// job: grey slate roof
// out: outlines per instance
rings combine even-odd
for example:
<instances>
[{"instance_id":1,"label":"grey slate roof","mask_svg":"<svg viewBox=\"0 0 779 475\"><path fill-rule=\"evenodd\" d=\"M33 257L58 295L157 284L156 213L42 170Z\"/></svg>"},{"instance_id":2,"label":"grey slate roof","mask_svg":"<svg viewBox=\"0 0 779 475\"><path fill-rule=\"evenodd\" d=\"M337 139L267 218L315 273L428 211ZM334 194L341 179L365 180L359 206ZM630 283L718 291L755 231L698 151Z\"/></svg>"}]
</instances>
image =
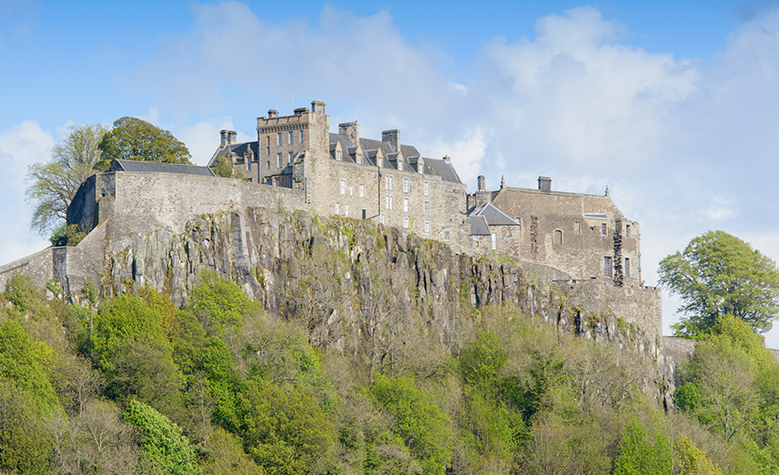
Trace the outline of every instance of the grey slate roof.
<instances>
[{"instance_id":1,"label":"grey slate roof","mask_svg":"<svg viewBox=\"0 0 779 475\"><path fill-rule=\"evenodd\" d=\"M179 164L162 163L142 161L120 160L114 160L109 167L109 172L123 171L134 172L154 172L171 173L186 174L206 176L214 176L214 173L207 167Z\"/></svg>"},{"instance_id":2,"label":"grey slate roof","mask_svg":"<svg viewBox=\"0 0 779 475\"><path fill-rule=\"evenodd\" d=\"M517 226L518 224L515 220L510 217L490 203L485 203L469 215L472 216L483 216L486 220L487 224L491 226L495 225L502 226L506 225L511 226Z\"/></svg>"},{"instance_id":3,"label":"grey slate roof","mask_svg":"<svg viewBox=\"0 0 779 475\"><path fill-rule=\"evenodd\" d=\"M259 148L258 141L252 141L243 143L231 144L218 148L206 166L213 168L216 164L219 158L226 155L229 151L235 154L240 159L244 158L247 148L250 148L254 154L254 161L257 161L259 156Z\"/></svg>"},{"instance_id":4,"label":"grey slate roof","mask_svg":"<svg viewBox=\"0 0 779 475\"><path fill-rule=\"evenodd\" d=\"M398 151L395 151L389 143L360 137L359 142L363 152L363 165L376 166L376 151L381 150L384 157L383 169L398 169L397 161ZM456 183L462 183L452 164L443 159L432 159L423 157L424 169L422 174L438 176L443 180ZM356 147L346 135L329 133L331 158L335 159L335 148L337 143L341 144L342 153L341 160L347 162L356 163L355 153ZM401 144L400 149L401 160L404 171L418 171L418 161L420 154L416 147Z\"/></svg>"},{"instance_id":5,"label":"grey slate roof","mask_svg":"<svg viewBox=\"0 0 779 475\"><path fill-rule=\"evenodd\" d=\"M470 226L470 235L478 235L487 236L491 234L487 221L484 216L467 216L466 221Z\"/></svg>"}]
</instances>

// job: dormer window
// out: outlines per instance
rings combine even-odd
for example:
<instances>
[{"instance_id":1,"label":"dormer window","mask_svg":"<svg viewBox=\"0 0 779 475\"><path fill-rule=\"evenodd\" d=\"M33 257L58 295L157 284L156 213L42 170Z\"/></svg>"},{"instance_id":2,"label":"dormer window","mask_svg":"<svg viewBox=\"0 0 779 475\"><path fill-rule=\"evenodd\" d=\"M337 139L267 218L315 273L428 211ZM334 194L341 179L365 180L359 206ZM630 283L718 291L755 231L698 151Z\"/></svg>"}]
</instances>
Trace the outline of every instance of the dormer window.
<instances>
[{"instance_id":1,"label":"dormer window","mask_svg":"<svg viewBox=\"0 0 779 475\"><path fill-rule=\"evenodd\" d=\"M377 156L377 165L378 167L382 167L383 165L383 160L381 156Z\"/></svg>"},{"instance_id":2,"label":"dormer window","mask_svg":"<svg viewBox=\"0 0 779 475\"><path fill-rule=\"evenodd\" d=\"M341 160L341 150L336 150L335 153L335 159L339 161Z\"/></svg>"},{"instance_id":3,"label":"dormer window","mask_svg":"<svg viewBox=\"0 0 779 475\"><path fill-rule=\"evenodd\" d=\"M361 153L357 153L356 156L356 163L358 164L362 164L362 155Z\"/></svg>"},{"instance_id":4,"label":"dormer window","mask_svg":"<svg viewBox=\"0 0 779 475\"><path fill-rule=\"evenodd\" d=\"M403 164L402 160L398 160L397 162L397 166L398 170L402 171L403 169Z\"/></svg>"},{"instance_id":5,"label":"dormer window","mask_svg":"<svg viewBox=\"0 0 779 475\"><path fill-rule=\"evenodd\" d=\"M418 173L423 174L424 172L424 162L422 158L423 157L419 157L417 163L417 169Z\"/></svg>"}]
</instances>

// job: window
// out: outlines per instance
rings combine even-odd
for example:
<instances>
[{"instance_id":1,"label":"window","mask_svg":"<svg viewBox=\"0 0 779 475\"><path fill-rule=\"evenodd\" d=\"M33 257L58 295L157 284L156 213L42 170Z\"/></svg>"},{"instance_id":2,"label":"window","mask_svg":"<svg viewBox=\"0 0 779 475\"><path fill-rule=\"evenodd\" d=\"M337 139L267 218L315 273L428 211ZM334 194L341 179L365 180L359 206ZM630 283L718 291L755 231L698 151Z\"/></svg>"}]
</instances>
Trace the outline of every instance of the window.
<instances>
[{"instance_id":1,"label":"window","mask_svg":"<svg viewBox=\"0 0 779 475\"><path fill-rule=\"evenodd\" d=\"M410 184L409 178L405 177L403 179L403 191L404 193L408 193L409 192Z\"/></svg>"},{"instance_id":2,"label":"window","mask_svg":"<svg viewBox=\"0 0 779 475\"><path fill-rule=\"evenodd\" d=\"M381 224L385 224L386 222L386 215L383 213L381 213L380 218L380 222Z\"/></svg>"},{"instance_id":3,"label":"window","mask_svg":"<svg viewBox=\"0 0 779 475\"><path fill-rule=\"evenodd\" d=\"M266 162L267 166L266 168L269 169L271 168L271 163L272 162L268 161Z\"/></svg>"},{"instance_id":4,"label":"window","mask_svg":"<svg viewBox=\"0 0 779 475\"><path fill-rule=\"evenodd\" d=\"M630 259L626 257L624 261L624 276L627 278L631 277L630 276Z\"/></svg>"},{"instance_id":5,"label":"window","mask_svg":"<svg viewBox=\"0 0 779 475\"><path fill-rule=\"evenodd\" d=\"M606 223L602 223L601 226L601 232L603 236L607 235L607 227Z\"/></svg>"},{"instance_id":6,"label":"window","mask_svg":"<svg viewBox=\"0 0 779 475\"><path fill-rule=\"evenodd\" d=\"M554 233L555 237L554 238L554 242L559 245L563 244L563 232L560 230L555 230Z\"/></svg>"},{"instance_id":7,"label":"window","mask_svg":"<svg viewBox=\"0 0 779 475\"><path fill-rule=\"evenodd\" d=\"M341 180L340 183L340 194L345 194L345 180Z\"/></svg>"},{"instance_id":8,"label":"window","mask_svg":"<svg viewBox=\"0 0 779 475\"><path fill-rule=\"evenodd\" d=\"M521 226L521 219L520 217L516 217L515 220L517 224Z\"/></svg>"},{"instance_id":9,"label":"window","mask_svg":"<svg viewBox=\"0 0 779 475\"><path fill-rule=\"evenodd\" d=\"M349 188L349 195L352 196L353 196L353 188L351 185Z\"/></svg>"},{"instance_id":10,"label":"window","mask_svg":"<svg viewBox=\"0 0 779 475\"><path fill-rule=\"evenodd\" d=\"M444 231L444 241L449 241L450 239L450 231Z\"/></svg>"},{"instance_id":11,"label":"window","mask_svg":"<svg viewBox=\"0 0 779 475\"><path fill-rule=\"evenodd\" d=\"M429 201L425 201L424 204L424 215L429 215Z\"/></svg>"},{"instance_id":12,"label":"window","mask_svg":"<svg viewBox=\"0 0 779 475\"><path fill-rule=\"evenodd\" d=\"M367 211L366 209L362 209L362 218L364 221L367 217Z\"/></svg>"},{"instance_id":13,"label":"window","mask_svg":"<svg viewBox=\"0 0 779 475\"><path fill-rule=\"evenodd\" d=\"M276 178L275 179L275 186L279 187L280 185L280 178L278 177Z\"/></svg>"},{"instance_id":14,"label":"window","mask_svg":"<svg viewBox=\"0 0 779 475\"><path fill-rule=\"evenodd\" d=\"M277 145L282 145L282 133L277 133Z\"/></svg>"},{"instance_id":15,"label":"window","mask_svg":"<svg viewBox=\"0 0 779 475\"><path fill-rule=\"evenodd\" d=\"M626 236L628 236L629 237L631 233L631 227L630 225L626 225Z\"/></svg>"},{"instance_id":16,"label":"window","mask_svg":"<svg viewBox=\"0 0 779 475\"><path fill-rule=\"evenodd\" d=\"M393 202L393 198L391 195L387 195L385 199L385 208L391 211Z\"/></svg>"},{"instance_id":17,"label":"window","mask_svg":"<svg viewBox=\"0 0 779 475\"><path fill-rule=\"evenodd\" d=\"M574 226L575 234L579 235L580 233L581 235L581 224L579 221L575 221Z\"/></svg>"},{"instance_id":18,"label":"window","mask_svg":"<svg viewBox=\"0 0 779 475\"><path fill-rule=\"evenodd\" d=\"M390 190L394 189L393 188L393 177L390 175L386 175L385 178L385 189Z\"/></svg>"},{"instance_id":19,"label":"window","mask_svg":"<svg viewBox=\"0 0 779 475\"><path fill-rule=\"evenodd\" d=\"M430 231L430 223L429 221L425 221L424 224L424 231L425 233L429 233Z\"/></svg>"},{"instance_id":20,"label":"window","mask_svg":"<svg viewBox=\"0 0 779 475\"><path fill-rule=\"evenodd\" d=\"M409 210L409 200L408 198L404 198L403 201L403 210L404 212L408 212Z\"/></svg>"},{"instance_id":21,"label":"window","mask_svg":"<svg viewBox=\"0 0 779 475\"><path fill-rule=\"evenodd\" d=\"M270 135L269 134L267 137L266 135L266 144L269 148L271 141Z\"/></svg>"},{"instance_id":22,"label":"window","mask_svg":"<svg viewBox=\"0 0 779 475\"><path fill-rule=\"evenodd\" d=\"M356 163L358 164L362 164L362 155L361 153L357 153L356 156Z\"/></svg>"},{"instance_id":23,"label":"window","mask_svg":"<svg viewBox=\"0 0 779 475\"><path fill-rule=\"evenodd\" d=\"M294 143L294 133L293 131L289 131L289 143L292 144Z\"/></svg>"},{"instance_id":24,"label":"window","mask_svg":"<svg viewBox=\"0 0 779 475\"><path fill-rule=\"evenodd\" d=\"M410 223L409 217L404 217L403 220L403 226L404 228L408 228Z\"/></svg>"},{"instance_id":25,"label":"window","mask_svg":"<svg viewBox=\"0 0 779 475\"><path fill-rule=\"evenodd\" d=\"M349 204L345 204L344 207L344 216L349 216Z\"/></svg>"},{"instance_id":26,"label":"window","mask_svg":"<svg viewBox=\"0 0 779 475\"><path fill-rule=\"evenodd\" d=\"M424 194L425 196L429 195L429 181L424 181Z\"/></svg>"},{"instance_id":27,"label":"window","mask_svg":"<svg viewBox=\"0 0 779 475\"><path fill-rule=\"evenodd\" d=\"M270 147L267 147L266 150L266 155L269 156L271 155L270 151Z\"/></svg>"},{"instance_id":28,"label":"window","mask_svg":"<svg viewBox=\"0 0 779 475\"><path fill-rule=\"evenodd\" d=\"M377 165L378 167L382 167L383 165L383 161L382 157L378 156L377 157Z\"/></svg>"},{"instance_id":29,"label":"window","mask_svg":"<svg viewBox=\"0 0 779 475\"><path fill-rule=\"evenodd\" d=\"M364 185L360 184L359 187L359 195L360 197L364 197Z\"/></svg>"},{"instance_id":30,"label":"window","mask_svg":"<svg viewBox=\"0 0 779 475\"><path fill-rule=\"evenodd\" d=\"M493 233L495 232L491 233L491 247L493 250L497 249L497 233Z\"/></svg>"},{"instance_id":31,"label":"window","mask_svg":"<svg viewBox=\"0 0 779 475\"><path fill-rule=\"evenodd\" d=\"M267 178L266 180L266 184L269 185L273 184L272 183L272 179L271 178Z\"/></svg>"},{"instance_id":32,"label":"window","mask_svg":"<svg viewBox=\"0 0 779 475\"><path fill-rule=\"evenodd\" d=\"M402 160L398 160L397 163L397 169L401 171L403 170L403 165Z\"/></svg>"},{"instance_id":33,"label":"window","mask_svg":"<svg viewBox=\"0 0 779 475\"><path fill-rule=\"evenodd\" d=\"M300 130L300 133L299 142L302 143L304 142L304 134L303 130Z\"/></svg>"},{"instance_id":34,"label":"window","mask_svg":"<svg viewBox=\"0 0 779 475\"><path fill-rule=\"evenodd\" d=\"M609 278L613 277L612 276L613 259L614 258L606 256L608 257L604 257L604 277Z\"/></svg>"},{"instance_id":35,"label":"window","mask_svg":"<svg viewBox=\"0 0 779 475\"><path fill-rule=\"evenodd\" d=\"M289 152L288 155L288 162L291 166L293 164L294 152Z\"/></svg>"},{"instance_id":36,"label":"window","mask_svg":"<svg viewBox=\"0 0 779 475\"><path fill-rule=\"evenodd\" d=\"M283 162L282 153L277 153L277 158L278 164L277 164L279 168L283 167Z\"/></svg>"},{"instance_id":37,"label":"window","mask_svg":"<svg viewBox=\"0 0 779 475\"><path fill-rule=\"evenodd\" d=\"M338 215L340 214L340 202L337 202L335 208L335 214Z\"/></svg>"},{"instance_id":38,"label":"window","mask_svg":"<svg viewBox=\"0 0 779 475\"><path fill-rule=\"evenodd\" d=\"M335 152L335 156L336 160L340 161L341 159L341 152L340 150L336 150Z\"/></svg>"}]
</instances>

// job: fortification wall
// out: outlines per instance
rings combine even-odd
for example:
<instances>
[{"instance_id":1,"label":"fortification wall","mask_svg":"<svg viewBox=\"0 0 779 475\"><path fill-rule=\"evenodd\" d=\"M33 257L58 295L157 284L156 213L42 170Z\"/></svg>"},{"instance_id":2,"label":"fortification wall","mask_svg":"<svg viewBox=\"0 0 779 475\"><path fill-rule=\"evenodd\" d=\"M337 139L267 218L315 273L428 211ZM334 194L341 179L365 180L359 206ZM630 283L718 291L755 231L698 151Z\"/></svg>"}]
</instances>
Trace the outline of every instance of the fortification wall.
<instances>
[{"instance_id":1,"label":"fortification wall","mask_svg":"<svg viewBox=\"0 0 779 475\"><path fill-rule=\"evenodd\" d=\"M31 255L4 265L0 267L0 291L4 290L9 279L16 273L22 273L31 278L37 287L42 288L54 277L54 271L53 260L54 248L50 247Z\"/></svg>"}]
</instances>

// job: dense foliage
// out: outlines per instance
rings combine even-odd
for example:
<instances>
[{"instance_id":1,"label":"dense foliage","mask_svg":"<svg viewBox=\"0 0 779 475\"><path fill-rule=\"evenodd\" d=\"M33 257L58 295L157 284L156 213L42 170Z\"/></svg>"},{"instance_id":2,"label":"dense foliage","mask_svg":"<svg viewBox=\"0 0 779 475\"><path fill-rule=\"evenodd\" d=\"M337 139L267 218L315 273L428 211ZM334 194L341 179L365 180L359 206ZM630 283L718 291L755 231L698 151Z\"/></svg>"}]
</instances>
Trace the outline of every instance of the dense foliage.
<instances>
[{"instance_id":1,"label":"dense foliage","mask_svg":"<svg viewBox=\"0 0 779 475\"><path fill-rule=\"evenodd\" d=\"M113 122L113 128L103 135L98 147L102 154L99 162L95 166L95 170L106 171L114 159L186 164L191 164L190 160L191 156L186 146L168 131L157 127L141 119L130 117L123 117Z\"/></svg>"},{"instance_id":2,"label":"dense foliage","mask_svg":"<svg viewBox=\"0 0 779 475\"><path fill-rule=\"evenodd\" d=\"M165 296L149 290L98 302L90 332L90 310L55 298L48 300L25 278L14 276L0 298L0 473L65 474L130 473L227 474L750 474L779 474L779 368L749 326L736 317L722 317L682 369L682 384L673 395L679 411L666 413L640 391L649 362L633 351L562 334L551 326L509 307L485 308L458 317L462 325L453 340L445 342L417 322L392 321L391 313L381 313L381 325L367 320L359 325L375 339L353 332L340 335L340 347L311 346L312 324L300 325L295 314L269 316L237 286L211 273L204 273L187 306L178 310ZM320 285L312 279L294 304L305 313L323 302L307 291ZM392 334L404 335L398 345L385 343Z\"/></svg>"},{"instance_id":3,"label":"dense foliage","mask_svg":"<svg viewBox=\"0 0 779 475\"><path fill-rule=\"evenodd\" d=\"M688 314L689 318L673 326L675 333L679 336L695 336L708 333L725 314L733 315L748 323L755 331L764 332L771 329L773 321L779 314L779 274L775 262L740 239L722 231L710 231L700 236L692 239L684 251L669 255L661 261L659 269L660 283L681 296L683 304L679 311Z\"/></svg>"}]
</instances>

